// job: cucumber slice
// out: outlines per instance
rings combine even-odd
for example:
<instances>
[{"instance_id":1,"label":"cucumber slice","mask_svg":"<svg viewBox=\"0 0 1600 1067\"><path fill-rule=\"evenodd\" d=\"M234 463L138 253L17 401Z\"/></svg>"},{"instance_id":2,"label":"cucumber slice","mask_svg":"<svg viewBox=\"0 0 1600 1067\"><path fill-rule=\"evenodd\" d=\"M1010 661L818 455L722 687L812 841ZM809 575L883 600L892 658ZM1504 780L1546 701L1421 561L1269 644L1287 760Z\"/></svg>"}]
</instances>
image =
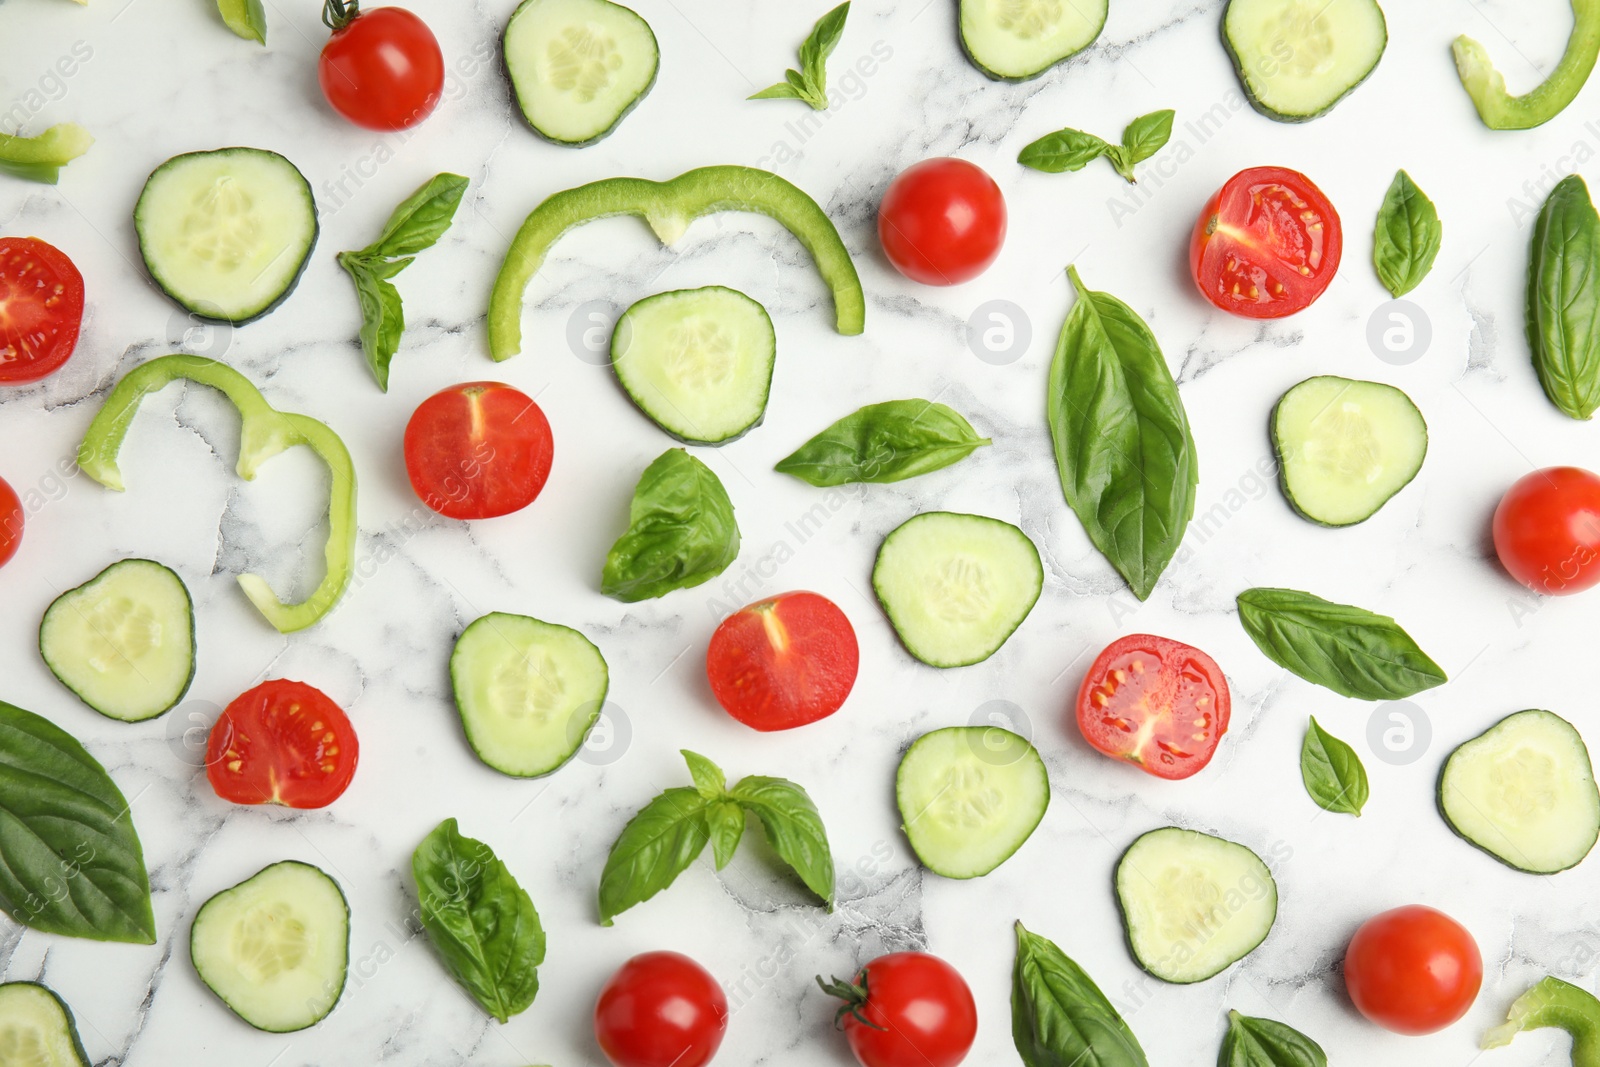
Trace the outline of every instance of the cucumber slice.
<instances>
[{"instance_id":1,"label":"cucumber slice","mask_svg":"<svg viewBox=\"0 0 1600 1067\"><path fill-rule=\"evenodd\" d=\"M290 860L270 865L243 882L210 898L198 911L191 930L191 958L201 979L230 1009L251 1026L270 1032L293 1032L316 1024L334 1008L344 987L348 965L348 904L338 884L317 867Z\"/></svg>"},{"instance_id":2,"label":"cucumber slice","mask_svg":"<svg viewBox=\"0 0 1600 1067\"><path fill-rule=\"evenodd\" d=\"M659 65L659 46L649 24L633 10L607 0L523 0L510 17L502 43L506 67L522 116L536 133L554 143L580 147L605 138L653 86Z\"/></svg>"},{"instance_id":3,"label":"cucumber slice","mask_svg":"<svg viewBox=\"0 0 1600 1067\"><path fill-rule=\"evenodd\" d=\"M108 718L134 723L159 716L177 705L189 689L195 670L195 639L192 601L185 585L173 571L148 559L129 559L112 564L88 583L62 594L47 609L40 625L39 646L42 658L55 676L87 705Z\"/></svg>"},{"instance_id":4,"label":"cucumber slice","mask_svg":"<svg viewBox=\"0 0 1600 1067\"><path fill-rule=\"evenodd\" d=\"M669 434L688 443L719 444L737 438L762 421L768 399L775 358L775 335L772 322L762 305L735 289L714 286L661 293L636 302L619 317L611 343L612 365L623 388L642 412Z\"/></svg>"},{"instance_id":5,"label":"cucumber slice","mask_svg":"<svg viewBox=\"0 0 1600 1067\"><path fill-rule=\"evenodd\" d=\"M1140 966L1156 978L1176 984L1189 984L1213 977L1261 945L1275 922L1277 907L1276 885L1265 863L1245 846L1196 831L1167 827L1143 834L1124 853L1115 873L1115 886L1131 952Z\"/></svg>"},{"instance_id":6,"label":"cucumber slice","mask_svg":"<svg viewBox=\"0 0 1600 1067\"><path fill-rule=\"evenodd\" d=\"M995 653L1029 614L1042 589L1043 570L1036 547L1020 529L1001 520L969 514L931 512L915 516L890 533L879 550L873 573L874 591L908 653L935 667L956 667L979 663Z\"/></svg>"},{"instance_id":7,"label":"cucumber slice","mask_svg":"<svg viewBox=\"0 0 1600 1067\"><path fill-rule=\"evenodd\" d=\"M1324 114L1371 74L1387 46L1386 18L1375 0L1229 0L1222 22L1222 36L1244 90L1255 109L1272 119L1288 122L1306 121Z\"/></svg>"},{"instance_id":8,"label":"cucumber slice","mask_svg":"<svg viewBox=\"0 0 1600 1067\"><path fill-rule=\"evenodd\" d=\"M1042 819L1051 795L1045 764L1028 740L1000 727L976 726L939 729L918 738L903 756L896 776L896 797L907 838L922 864L935 873L955 880L983 876L998 867L1025 843Z\"/></svg>"},{"instance_id":9,"label":"cucumber slice","mask_svg":"<svg viewBox=\"0 0 1600 1067\"><path fill-rule=\"evenodd\" d=\"M1600 835L1600 802L1588 751L1581 736L1569 722L1549 711L1527 710L1508 716L1486 732L1458 747L1445 762L1437 789L1441 814L1459 836L1511 867L1531 873L1554 873L1576 866L1589 854Z\"/></svg>"},{"instance_id":10,"label":"cucumber slice","mask_svg":"<svg viewBox=\"0 0 1600 1067\"><path fill-rule=\"evenodd\" d=\"M470 624L457 641L449 664L454 697L468 741L485 765L514 777L541 777L561 767L580 750L602 709L609 684L607 664L596 646L574 629L515 614L491 613Z\"/></svg>"},{"instance_id":11,"label":"cucumber slice","mask_svg":"<svg viewBox=\"0 0 1600 1067\"><path fill-rule=\"evenodd\" d=\"M975 67L993 80L1021 81L1036 77L1091 45L1101 33L1107 20L1108 0L961 0L959 7L959 34L963 50Z\"/></svg>"},{"instance_id":12,"label":"cucumber slice","mask_svg":"<svg viewBox=\"0 0 1600 1067\"><path fill-rule=\"evenodd\" d=\"M45 986L33 982L17 981L0 985L0 1064L4 1067L90 1067L91 1063L82 1045L71 1011L61 998Z\"/></svg>"},{"instance_id":13,"label":"cucumber slice","mask_svg":"<svg viewBox=\"0 0 1600 1067\"><path fill-rule=\"evenodd\" d=\"M1288 501L1303 517L1325 526L1348 526L1368 519L1413 479L1423 465L1428 443L1427 426L1420 412L1404 392L1387 384L1321 375L1296 384L1279 399L1272 416L1272 436L1280 467L1281 486Z\"/></svg>"},{"instance_id":14,"label":"cucumber slice","mask_svg":"<svg viewBox=\"0 0 1600 1067\"><path fill-rule=\"evenodd\" d=\"M133 212L142 257L153 280L174 301L203 320L244 324L271 311L294 290L319 235L317 215L310 185L292 163L274 151L237 147L178 155L158 167L149 177Z\"/></svg>"}]
</instances>

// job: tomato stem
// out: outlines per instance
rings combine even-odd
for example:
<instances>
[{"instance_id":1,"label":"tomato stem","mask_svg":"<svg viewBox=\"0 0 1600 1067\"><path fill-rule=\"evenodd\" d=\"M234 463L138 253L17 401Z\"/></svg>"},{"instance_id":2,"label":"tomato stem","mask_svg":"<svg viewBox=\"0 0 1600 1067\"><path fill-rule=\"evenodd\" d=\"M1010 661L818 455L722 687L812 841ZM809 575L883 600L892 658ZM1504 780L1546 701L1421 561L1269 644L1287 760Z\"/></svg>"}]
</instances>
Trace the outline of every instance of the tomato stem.
<instances>
[{"instance_id":1,"label":"tomato stem","mask_svg":"<svg viewBox=\"0 0 1600 1067\"><path fill-rule=\"evenodd\" d=\"M866 1018L863 1012L869 997L867 986L867 973L864 969L860 974L858 983L849 983L836 977L830 982L826 981L819 975L815 977L819 987L827 994L838 998L846 1002L838 1008L835 1018L835 1029L843 1029L845 1017L853 1017L862 1025L874 1030L887 1031L886 1027L876 1025Z\"/></svg>"},{"instance_id":2,"label":"tomato stem","mask_svg":"<svg viewBox=\"0 0 1600 1067\"><path fill-rule=\"evenodd\" d=\"M347 26L360 15L359 0L325 0L321 19L329 29L336 33L347 27Z\"/></svg>"}]
</instances>

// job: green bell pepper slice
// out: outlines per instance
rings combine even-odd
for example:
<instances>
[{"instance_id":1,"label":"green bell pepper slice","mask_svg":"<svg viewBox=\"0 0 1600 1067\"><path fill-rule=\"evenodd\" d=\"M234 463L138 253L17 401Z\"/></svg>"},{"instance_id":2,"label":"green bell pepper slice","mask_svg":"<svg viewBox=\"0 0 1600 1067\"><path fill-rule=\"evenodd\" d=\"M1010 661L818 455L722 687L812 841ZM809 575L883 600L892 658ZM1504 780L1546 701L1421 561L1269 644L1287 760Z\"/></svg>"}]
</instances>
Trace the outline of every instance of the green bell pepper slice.
<instances>
[{"instance_id":1,"label":"green bell pepper slice","mask_svg":"<svg viewBox=\"0 0 1600 1067\"><path fill-rule=\"evenodd\" d=\"M218 361L194 355L176 354L156 358L129 372L112 391L86 433L77 457L80 470L111 490L123 491L124 485L117 458L128 429L144 397L181 378L222 392L241 414L241 437L236 472L244 480L253 480L261 464L296 444L310 448L326 465L330 473L329 534L325 548L326 574L307 600L296 604L281 600L258 574L240 574L238 581L245 594L266 619L282 633L295 632L316 623L332 609L350 582L356 542L356 480L353 462L342 440L327 425L306 415L277 411L241 373Z\"/></svg>"},{"instance_id":2,"label":"green bell pepper slice","mask_svg":"<svg viewBox=\"0 0 1600 1067\"><path fill-rule=\"evenodd\" d=\"M58 181L60 168L84 153L92 144L94 139L83 127L73 123L63 123L51 127L33 137L0 134L0 171L25 180L54 184Z\"/></svg>"},{"instance_id":3,"label":"green bell pepper slice","mask_svg":"<svg viewBox=\"0 0 1600 1067\"><path fill-rule=\"evenodd\" d=\"M1570 1061L1573 1067L1600 1067L1600 1000L1583 989L1553 977L1546 977L1512 1003L1506 1023L1487 1031L1480 1044L1485 1049L1507 1046L1518 1032L1549 1027L1565 1030L1572 1038Z\"/></svg>"},{"instance_id":4,"label":"green bell pepper slice","mask_svg":"<svg viewBox=\"0 0 1600 1067\"><path fill-rule=\"evenodd\" d=\"M219 12L225 24L238 37L266 45L266 16L261 0L217 0Z\"/></svg>"},{"instance_id":5,"label":"green bell pepper slice","mask_svg":"<svg viewBox=\"0 0 1600 1067\"><path fill-rule=\"evenodd\" d=\"M1463 34L1454 41L1453 50L1459 76L1485 125L1495 130L1513 130L1533 128L1551 120L1574 100L1584 85L1600 56L1600 0L1571 0L1574 25L1562 58L1542 84L1522 96L1513 96L1507 91L1504 78L1496 69L1482 45Z\"/></svg>"},{"instance_id":6,"label":"green bell pepper slice","mask_svg":"<svg viewBox=\"0 0 1600 1067\"><path fill-rule=\"evenodd\" d=\"M833 296L838 333L857 335L864 329L865 300L859 277L836 227L812 197L777 174L749 167L728 165L693 169L665 182L623 177L601 180L553 194L532 211L515 236L495 282L487 315L492 358L500 362L520 352L522 300L526 289L553 244L570 229L592 220L621 215L641 215L664 245L673 245L698 216L731 209L766 214L787 228L810 253Z\"/></svg>"}]
</instances>

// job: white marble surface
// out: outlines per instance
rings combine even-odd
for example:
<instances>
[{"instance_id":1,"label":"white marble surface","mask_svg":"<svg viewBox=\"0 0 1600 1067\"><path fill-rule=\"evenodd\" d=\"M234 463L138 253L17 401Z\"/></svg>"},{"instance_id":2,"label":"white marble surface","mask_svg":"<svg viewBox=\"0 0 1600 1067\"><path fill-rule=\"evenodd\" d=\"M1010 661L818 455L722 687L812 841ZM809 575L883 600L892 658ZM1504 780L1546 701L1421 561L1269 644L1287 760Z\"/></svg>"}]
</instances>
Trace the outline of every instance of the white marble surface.
<instances>
[{"instance_id":1,"label":"white marble surface","mask_svg":"<svg viewBox=\"0 0 1600 1067\"><path fill-rule=\"evenodd\" d=\"M1455 839L1433 810L1433 779L1449 747L1524 706L1553 708L1600 742L1591 670L1598 594L1552 602L1527 597L1494 564L1487 520L1504 486L1536 465L1600 465L1594 427L1567 420L1544 400L1528 362L1519 304L1536 190L1573 168L1600 175L1600 86L1543 129L1511 135L1484 131L1454 77L1447 44L1461 30L1485 41L1515 87L1531 85L1559 56L1570 18L1561 0L1388 0L1391 46L1374 76L1328 118L1281 126L1241 106L1210 1L1116 0L1102 41L1072 63L1024 85L991 84L961 60L950 0L858 0L832 69L874 59L820 123L802 104L741 99L779 76L821 5L741 0L635 0L662 42L659 84L612 138L579 152L543 144L516 120L492 48L513 0L415 0L453 65L450 98L413 134L380 136L344 124L320 100L313 65L324 36L314 2L269 0L270 48L232 38L204 0L5 0L0 5L0 108L28 131L75 119L99 138L54 189L0 179L0 233L37 235L70 252L86 278L90 302L78 355L45 384L0 392L0 473L29 498L27 539L0 581L0 695L82 736L130 796L152 872L160 943L147 947L96 944L3 928L5 978L42 978L70 1000L98 1064L599 1064L588 1015L600 982L631 953L663 946L689 951L740 994L719 1064L848 1064L812 979L896 948L928 947L964 971L981 1007L973 1064L1016 1063L1009 1036L1010 922L1019 917L1079 959L1123 1009L1155 1065L1212 1064L1226 1007L1283 1019L1320 1039L1336 1064L1465 1066L1511 998L1550 971L1592 988L1600 944L1593 864L1547 879L1514 873ZM361 582L324 624L285 639L253 612L232 579L247 568L304 591L320 551L318 466L304 453L275 460L251 486L232 477L238 423L213 394L173 389L148 402L125 446L126 495L58 475L106 390L126 369L183 341L183 317L144 280L129 213L146 173L171 154L232 144L279 149L306 171L324 212L322 237L300 289L265 321L187 342L241 368L280 406L325 418L348 442L360 470ZM781 351L767 424L723 450L698 450L730 487L746 542L740 559L718 583L630 607L599 596L598 574L639 470L669 443L565 337L577 306L712 282L740 287L772 309ZM1179 376L1200 452L1202 516L1152 598L1140 606L1092 549L1059 493L1043 421L1045 369L1067 304L1066 263L1146 316ZM615 173L667 178L693 165L769 165L819 198L856 256L870 305L865 336L836 336L825 291L794 243L766 220L729 214L696 223L678 252L663 250L635 220L601 222L565 239L529 294L524 354L500 366L487 360L483 321L488 288L511 231L548 192ZM607 847L627 817L659 788L688 781L677 748L805 784L822 807L843 878L838 911L827 917L752 849L720 875L702 860L668 892L601 930L592 899ZM538 782L511 781L482 767L461 739L444 669L454 634L489 609L525 612L580 627L604 649L629 739ZM281 857L318 862L340 879L353 904L351 985L329 1019L297 1036L257 1034L210 997L187 962L187 923L205 897ZM937 506L1018 520L1047 561L1045 595L1013 640L985 665L941 673L908 658L866 592L878 539L911 513ZM1170 822L1216 831L1279 857L1280 921L1262 949L1214 981L1178 988L1143 978L1124 948L1109 884L1113 860L1137 833ZM1021 708L1050 767L1055 801L1031 842L989 878L957 884L921 872L898 830L890 783L899 751L922 730L967 722L992 700ZM164 720L129 727L99 718L59 687L33 652L36 621L55 593L134 553L174 565L195 593L202 650L189 703ZM1314 372L1374 378L1405 387L1429 420L1432 448L1419 479L1365 525L1333 532L1296 518L1267 479L1266 412L1283 389ZM1287 321L1261 326L1212 311L1187 280L1186 235L1203 198L1237 168L1282 163L1312 174L1344 215L1348 243L1340 276L1317 306ZM1290 678L1257 653L1234 619L1233 594L1254 583L1299 586L1397 615L1454 679L1414 701L1431 723L1432 743L1414 763L1388 765L1363 740L1372 708ZM1187 783L1158 782L1092 753L1064 714L1089 657L1116 635L1153 631L1203 646L1225 667L1235 696L1235 723L1211 769ZM411 848L440 818L496 847L533 896L550 934L538 1001L505 1027L486 1020L409 929ZM840 714L793 735L757 736L716 709L699 664L719 608L797 586L830 595L852 617L862 641L861 681ZM212 795L184 739L189 721L266 676L300 677L347 705L362 740L360 772L337 805L314 814L230 806ZM554 471L543 496L523 514L469 525L426 514L407 487L398 442L412 407L440 387L475 378L501 378L538 397L557 438ZM1470 926L1486 957L1484 994L1465 1022L1429 1039L1390 1037L1355 1016L1337 972L1344 941L1365 915L1413 900L1440 906ZM989 168L1009 198L1013 231L997 266L976 282L939 291L900 280L876 250L873 207L894 172L933 154L956 154ZM996 446L935 476L831 497L769 471L776 458L858 403L932 395L966 412ZM356 348L357 305L332 253L367 243L400 197L445 168L473 179L454 230L399 279L410 323L387 396L376 390ZM1368 264L1371 218L1399 165L1436 199L1446 227L1439 265L1412 297L1431 321L1432 347L1406 367L1380 362L1365 341L1368 318L1386 299ZM1052 177L1013 164L1021 145L1064 124L1114 135L1135 114L1176 106L1176 137L1130 191L1105 165ZM1320 813L1302 793L1296 755L1308 712L1359 747L1372 774L1373 799L1360 820ZM1031 316L1032 344L1007 366L978 360L964 340L968 316L989 299L1014 300ZM1482 1057L1483 1067L1565 1061L1547 1031ZM821 501L827 518L802 540L791 526ZM73 50L90 52L65 79L50 72Z\"/></svg>"}]
</instances>

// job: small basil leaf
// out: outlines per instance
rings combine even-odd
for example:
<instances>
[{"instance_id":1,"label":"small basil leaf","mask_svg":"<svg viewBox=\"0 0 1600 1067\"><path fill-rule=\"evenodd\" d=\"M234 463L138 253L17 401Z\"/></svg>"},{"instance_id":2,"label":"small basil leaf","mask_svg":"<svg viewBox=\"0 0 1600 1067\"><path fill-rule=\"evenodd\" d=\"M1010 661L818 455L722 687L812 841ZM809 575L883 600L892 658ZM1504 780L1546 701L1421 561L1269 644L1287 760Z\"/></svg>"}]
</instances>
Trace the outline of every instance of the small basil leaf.
<instances>
[{"instance_id":1,"label":"small basil leaf","mask_svg":"<svg viewBox=\"0 0 1600 1067\"><path fill-rule=\"evenodd\" d=\"M708 808L708 824L715 865L719 871L726 866L735 852L744 832L747 812L735 801L719 801Z\"/></svg>"},{"instance_id":2,"label":"small basil leaf","mask_svg":"<svg viewBox=\"0 0 1600 1067\"><path fill-rule=\"evenodd\" d=\"M1389 700L1405 698L1448 681L1447 675L1392 618L1357 607L1327 601L1308 593L1288 589L1256 588L1240 593L1237 599L1241 624L1260 650L1276 663L1300 677L1345 696L1369 700Z\"/></svg>"},{"instance_id":3,"label":"small basil leaf","mask_svg":"<svg viewBox=\"0 0 1600 1067\"><path fill-rule=\"evenodd\" d=\"M1023 148L1018 157L1019 164L1048 173L1060 173L1066 171L1077 171L1107 152L1112 146L1102 138L1076 129L1066 128L1037 139Z\"/></svg>"},{"instance_id":4,"label":"small basil leaf","mask_svg":"<svg viewBox=\"0 0 1600 1067\"><path fill-rule=\"evenodd\" d=\"M1239 1012L1230 1010L1228 1031L1224 1037L1218 1059L1218 1067L1327 1067L1327 1058L1323 1050L1315 1041L1283 1023L1267 1019L1242 1016Z\"/></svg>"},{"instance_id":5,"label":"small basil leaf","mask_svg":"<svg viewBox=\"0 0 1600 1067\"><path fill-rule=\"evenodd\" d=\"M855 482L889 483L938 470L955 463L991 441L978 436L966 419L948 406L923 400L901 400L869 405L832 424L775 466L777 472L790 474L820 488Z\"/></svg>"},{"instance_id":6,"label":"small basil leaf","mask_svg":"<svg viewBox=\"0 0 1600 1067\"><path fill-rule=\"evenodd\" d=\"M237 37L256 41L262 45L266 45L266 17L261 0L218 0L219 11L225 24Z\"/></svg>"},{"instance_id":7,"label":"small basil leaf","mask_svg":"<svg viewBox=\"0 0 1600 1067\"><path fill-rule=\"evenodd\" d=\"M749 100L773 99L806 99L806 94L789 82L785 81L775 84L748 97Z\"/></svg>"},{"instance_id":8,"label":"small basil leaf","mask_svg":"<svg viewBox=\"0 0 1600 1067\"><path fill-rule=\"evenodd\" d=\"M1387 191L1378 215L1374 235L1373 262L1380 280L1393 297L1397 298L1415 288L1431 270L1442 241L1442 226L1434 205L1403 169L1397 172Z\"/></svg>"},{"instance_id":9,"label":"small basil leaf","mask_svg":"<svg viewBox=\"0 0 1600 1067\"><path fill-rule=\"evenodd\" d=\"M1137 182L1133 168L1134 164L1130 152L1126 147L1119 145L1109 145L1105 153L1106 158L1118 175L1131 184Z\"/></svg>"},{"instance_id":10,"label":"small basil leaf","mask_svg":"<svg viewBox=\"0 0 1600 1067\"><path fill-rule=\"evenodd\" d=\"M414 255L434 245L450 226L468 185L468 178L450 173L441 173L432 178L412 194L393 211L378 239L362 253L371 257L393 258Z\"/></svg>"},{"instance_id":11,"label":"small basil leaf","mask_svg":"<svg viewBox=\"0 0 1600 1067\"><path fill-rule=\"evenodd\" d=\"M825 92L826 84L825 62L834 51L842 35L851 4L847 0L819 18L809 36L803 43L799 52L801 68L807 81L811 83L820 94Z\"/></svg>"},{"instance_id":12,"label":"small basil leaf","mask_svg":"<svg viewBox=\"0 0 1600 1067\"><path fill-rule=\"evenodd\" d=\"M1026 1067L1148 1067L1148 1062L1133 1032L1091 978L1051 941L1028 931L1018 921L1016 925L1017 945L1012 994L1012 1030L1017 1051Z\"/></svg>"},{"instance_id":13,"label":"small basil leaf","mask_svg":"<svg viewBox=\"0 0 1600 1067\"><path fill-rule=\"evenodd\" d=\"M1554 186L1535 222L1530 259L1526 305L1527 331L1535 368L1546 395L1562 412L1575 419L1589 419L1600 406L1600 221L1582 178L1572 174Z\"/></svg>"},{"instance_id":14,"label":"small basil leaf","mask_svg":"<svg viewBox=\"0 0 1600 1067\"><path fill-rule=\"evenodd\" d=\"M381 389L387 391L390 367L404 331L403 303L397 289L387 280L412 262L409 258L395 261L377 260L347 252L339 254L338 261L355 283L363 323L358 335L363 353Z\"/></svg>"},{"instance_id":15,"label":"small basil leaf","mask_svg":"<svg viewBox=\"0 0 1600 1067\"><path fill-rule=\"evenodd\" d=\"M1368 778L1362 763L1352 747L1324 731L1313 716L1303 742L1300 764L1303 782L1308 793L1318 806L1330 812L1359 815L1369 796Z\"/></svg>"},{"instance_id":16,"label":"small basil leaf","mask_svg":"<svg viewBox=\"0 0 1600 1067\"><path fill-rule=\"evenodd\" d=\"M710 803L694 788L674 787L657 796L630 820L610 851L601 878L598 895L601 926L612 926L615 916L666 889L699 856L709 838L708 809Z\"/></svg>"},{"instance_id":17,"label":"small basil leaf","mask_svg":"<svg viewBox=\"0 0 1600 1067\"><path fill-rule=\"evenodd\" d=\"M706 800L717 800L726 793L726 775L714 762L703 756L688 750L680 750L688 765L697 790Z\"/></svg>"},{"instance_id":18,"label":"small basil leaf","mask_svg":"<svg viewBox=\"0 0 1600 1067\"><path fill-rule=\"evenodd\" d=\"M834 866L824 826L816 806L804 789L784 779L750 775L742 780L727 794L759 819L774 850L800 877L807 887L832 907L834 893Z\"/></svg>"},{"instance_id":19,"label":"small basil leaf","mask_svg":"<svg viewBox=\"0 0 1600 1067\"><path fill-rule=\"evenodd\" d=\"M537 969L545 957L545 935L531 899L488 845L460 834L455 818L442 821L416 848L412 862L422 924L449 971L485 1011L502 1023L530 1006L538 991Z\"/></svg>"},{"instance_id":20,"label":"small basil leaf","mask_svg":"<svg viewBox=\"0 0 1600 1067\"><path fill-rule=\"evenodd\" d=\"M605 595L627 602L662 596L669 592L702 584L724 571L738 555L740 537L731 502L720 480L706 465L682 449L670 449L648 466L638 483L631 503L629 529L611 548L604 565L601 590Z\"/></svg>"},{"instance_id":21,"label":"small basil leaf","mask_svg":"<svg viewBox=\"0 0 1600 1067\"><path fill-rule=\"evenodd\" d=\"M1124 150L1130 170L1132 165L1142 162L1156 154L1170 139L1175 113L1171 108L1146 114L1135 119L1124 129L1121 145Z\"/></svg>"}]
</instances>

